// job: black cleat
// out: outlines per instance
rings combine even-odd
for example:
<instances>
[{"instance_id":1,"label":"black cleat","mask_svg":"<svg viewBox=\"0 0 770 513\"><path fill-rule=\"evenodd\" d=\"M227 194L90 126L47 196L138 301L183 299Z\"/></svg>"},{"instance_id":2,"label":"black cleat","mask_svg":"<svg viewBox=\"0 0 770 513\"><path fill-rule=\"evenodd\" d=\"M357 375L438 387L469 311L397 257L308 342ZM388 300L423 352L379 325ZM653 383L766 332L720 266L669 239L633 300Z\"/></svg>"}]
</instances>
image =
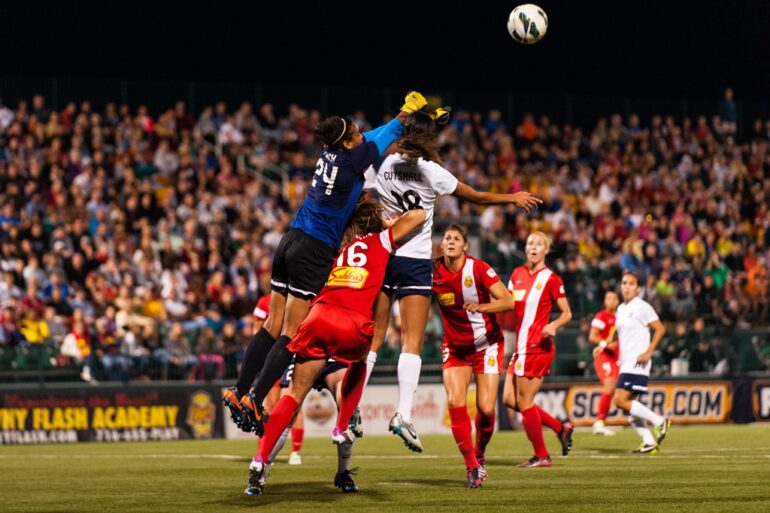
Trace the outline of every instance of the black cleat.
<instances>
[{"instance_id":1,"label":"black cleat","mask_svg":"<svg viewBox=\"0 0 770 513\"><path fill-rule=\"evenodd\" d=\"M252 431L257 435L261 437L264 433L264 424L268 421L268 416L261 405L257 404L253 394L249 392L241 398L240 403L243 409L243 415L244 417L242 429L247 432Z\"/></svg>"},{"instance_id":2,"label":"black cleat","mask_svg":"<svg viewBox=\"0 0 770 513\"><path fill-rule=\"evenodd\" d=\"M562 455L567 457L572 447L572 435L574 431L574 425L568 421L564 421L566 422L562 422L562 429L558 436L560 442L562 447Z\"/></svg>"},{"instance_id":3,"label":"black cleat","mask_svg":"<svg viewBox=\"0 0 770 513\"><path fill-rule=\"evenodd\" d=\"M345 471L339 472L335 475L334 484L336 487L340 488L343 493L355 493L359 491L359 489L355 483L352 476L356 471L346 470Z\"/></svg>"}]
</instances>

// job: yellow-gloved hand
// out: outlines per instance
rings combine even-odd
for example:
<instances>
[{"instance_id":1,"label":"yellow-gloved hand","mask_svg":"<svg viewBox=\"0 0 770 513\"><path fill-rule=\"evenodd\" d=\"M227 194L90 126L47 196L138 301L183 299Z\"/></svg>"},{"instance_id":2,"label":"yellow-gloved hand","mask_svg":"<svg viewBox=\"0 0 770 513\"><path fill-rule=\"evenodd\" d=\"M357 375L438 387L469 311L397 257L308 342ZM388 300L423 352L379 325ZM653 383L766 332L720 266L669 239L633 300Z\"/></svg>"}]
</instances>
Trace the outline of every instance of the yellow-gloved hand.
<instances>
[{"instance_id":1,"label":"yellow-gloved hand","mask_svg":"<svg viewBox=\"0 0 770 513\"><path fill-rule=\"evenodd\" d=\"M423 95L417 91L409 91L405 97L404 102L405 102L401 108L401 110L406 112L413 113L421 109L428 104Z\"/></svg>"},{"instance_id":2,"label":"yellow-gloved hand","mask_svg":"<svg viewBox=\"0 0 770 513\"><path fill-rule=\"evenodd\" d=\"M431 113L431 116L434 120L438 126L442 126L446 125L449 121L451 113L451 107L440 107Z\"/></svg>"}]
</instances>

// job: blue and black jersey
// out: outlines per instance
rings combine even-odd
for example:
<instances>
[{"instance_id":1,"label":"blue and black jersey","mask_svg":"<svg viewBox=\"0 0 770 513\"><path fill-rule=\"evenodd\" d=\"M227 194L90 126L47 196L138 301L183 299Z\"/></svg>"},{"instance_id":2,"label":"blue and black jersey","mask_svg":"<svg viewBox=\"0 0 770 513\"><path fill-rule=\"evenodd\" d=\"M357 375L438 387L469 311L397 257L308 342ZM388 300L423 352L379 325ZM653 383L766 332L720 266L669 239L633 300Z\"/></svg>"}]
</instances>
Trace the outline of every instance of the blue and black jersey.
<instances>
[{"instance_id":1,"label":"blue and black jersey","mask_svg":"<svg viewBox=\"0 0 770 513\"><path fill-rule=\"evenodd\" d=\"M342 236L362 191L364 180L364 171L381 157L382 152L400 136L403 126L396 118L386 124L363 134L364 143L351 150L324 151L317 163L315 174L307 195L291 226L315 238L336 248L340 247Z\"/></svg>"}]
</instances>

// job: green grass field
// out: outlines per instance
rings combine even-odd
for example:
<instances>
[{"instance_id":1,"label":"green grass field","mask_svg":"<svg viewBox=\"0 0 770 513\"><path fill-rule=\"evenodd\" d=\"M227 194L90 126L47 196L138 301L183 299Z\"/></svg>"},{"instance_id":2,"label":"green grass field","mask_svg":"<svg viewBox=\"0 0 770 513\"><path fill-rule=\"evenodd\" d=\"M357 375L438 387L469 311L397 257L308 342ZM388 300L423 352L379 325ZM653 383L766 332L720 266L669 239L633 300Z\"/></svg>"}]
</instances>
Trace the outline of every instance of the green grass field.
<instances>
[{"instance_id":1,"label":"green grass field","mask_svg":"<svg viewBox=\"0 0 770 513\"><path fill-rule=\"evenodd\" d=\"M182 511L186 512L271 511L396 511L403 512L434 511L621 512L770 512L770 425L705 427L674 427L658 455L633 455L628 452L639 443L635 433L626 428L613 438L594 437L588 432L576 433L573 453L568 458L556 457L551 469L518 469L514 466L531 455L524 433L496 433L488 451L489 478L480 490L465 489L463 463L450 436L424 436L425 454L410 454L395 437L365 437L357 443L353 465L361 467L357 480L361 493L344 495L331 485L336 467L336 451L328 440L306 440L302 466L288 467L285 454L273 468L263 497L243 495L248 466L255 444L241 441L165 442L0 447L0 486L3 512L33 512ZM559 446L552 434L545 434L553 455Z\"/></svg>"}]
</instances>

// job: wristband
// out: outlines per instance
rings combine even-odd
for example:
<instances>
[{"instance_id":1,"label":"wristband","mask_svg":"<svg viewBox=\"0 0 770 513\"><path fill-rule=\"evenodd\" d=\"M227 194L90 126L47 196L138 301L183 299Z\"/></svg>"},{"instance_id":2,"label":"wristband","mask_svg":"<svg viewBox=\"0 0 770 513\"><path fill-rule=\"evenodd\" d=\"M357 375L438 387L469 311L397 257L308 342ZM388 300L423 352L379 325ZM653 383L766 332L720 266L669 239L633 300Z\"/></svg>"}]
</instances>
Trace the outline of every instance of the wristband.
<instances>
[{"instance_id":1,"label":"wristband","mask_svg":"<svg viewBox=\"0 0 770 513\"><path fill-rule=\"evenodd\" d=\"M607 343L606 340L602 340L598 345L602 350L606 348L607 347Z\"/></svg>"}]
</instances>

